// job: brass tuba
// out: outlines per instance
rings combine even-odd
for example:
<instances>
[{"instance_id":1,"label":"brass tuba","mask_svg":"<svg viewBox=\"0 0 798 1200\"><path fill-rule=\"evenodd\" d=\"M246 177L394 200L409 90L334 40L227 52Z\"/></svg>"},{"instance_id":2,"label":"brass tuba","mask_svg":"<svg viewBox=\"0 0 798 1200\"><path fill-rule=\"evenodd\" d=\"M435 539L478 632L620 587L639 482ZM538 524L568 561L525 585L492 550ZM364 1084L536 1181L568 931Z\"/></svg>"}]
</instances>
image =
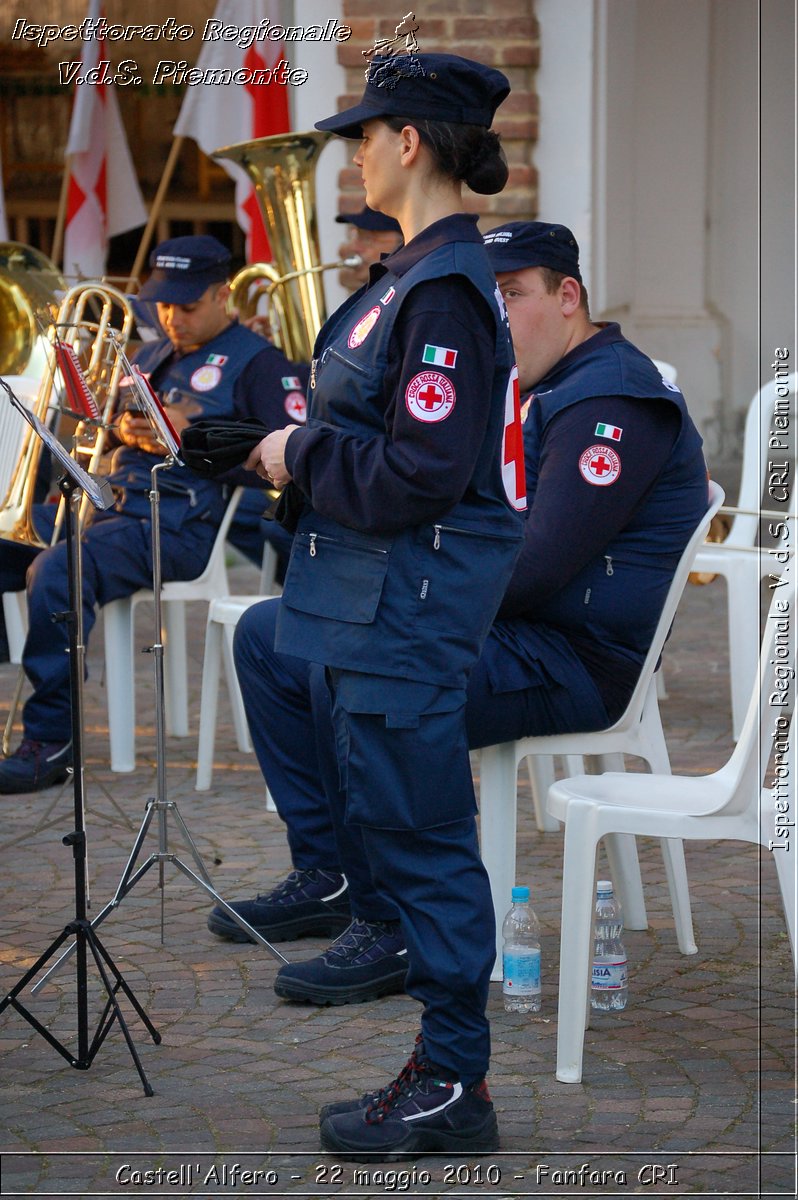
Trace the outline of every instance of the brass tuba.
<instances>
[{"instance_id":1,"label":"brass tuba","mask_svg":"<svg viewBox=\"0 0 798 1200\"><path fill-rule=\"evenodd\" d=\"M320 153L331 135L320 130L276 135L220 148L213 152L213 158L230 160L243 168L253 182L274 257L273 264L253 264L242 269L231 282L232 303L245 317L253 312L253 298L265 293L276 311L274 339L289 359L309 362L316 336L326 317L321 272L344 264L338 262L321 264L317 225L315 171Z\"/></svg>"},{"instance_id":2,"label":"brass tuba","mask_svg":"<svg viewBox=\"0 0 798 1200\"><path fill-rule=\"evenodd\" d=\"M112 419L123 369L123 352L134 324L134 313L127 297L111 285L85 281L66 291L53 324L47 329L46 364L32 409L43 423L48 424L51 413L61 408L57 385L55 342L57 338L71 345L80 363L85 380L101 414L96 420L79 420L73 434L73 452L84 458L86 470L95 471L105 447L107 429ZM27 430L0 512L0 537L40 548L52 544L43 540L35 529L32 518L34 493L43 444L32 428ZM57 537L59 521L53 536Z\"/></svg>"},{"instance_id":3,"label":"brass tuba","mask_svg":"<svg viewBox=\"0 0 798 1200\"><path fill-rule=\"evenodd\" d=\"M0 243L0 375L38 374L44 363L42 344L42 332L56 317L60 301L67 290L67 283L50 259L36 249L21 243L7 241Z\"/></svg>"}]
</instances>

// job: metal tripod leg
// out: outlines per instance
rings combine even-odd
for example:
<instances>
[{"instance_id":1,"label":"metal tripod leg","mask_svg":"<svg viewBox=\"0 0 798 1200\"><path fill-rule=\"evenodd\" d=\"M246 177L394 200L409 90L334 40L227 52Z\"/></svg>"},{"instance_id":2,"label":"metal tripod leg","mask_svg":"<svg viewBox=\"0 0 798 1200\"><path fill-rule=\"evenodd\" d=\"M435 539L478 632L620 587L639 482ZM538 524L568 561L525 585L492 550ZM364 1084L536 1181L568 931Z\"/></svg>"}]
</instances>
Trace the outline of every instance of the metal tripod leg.
<instances>
[{"instance_id":1,"label":"metal tripod leg","mask_svg":"<svg viewBox=\"0 0 798 1200\"><path fill-rule=\"evenodd\" d=\"M102 923L152 867L158 865L161 872L165 863L170 863L204 890L247 934L252 941L261 945L282 965L289 961L222 898L216 890L208 873L200 853L175 803L170 801L158 801L151 797L148 801L144 818L114 895L93 919L91 925L93 929ZM173 852L168 849L165 817L170 811L187 843L199 873L195 873ZM159 851L153 853L136 869L136 864L148 832L156 813L160 819ZM74 952L77 944L73 942L31 989L34 995Z\"/></svg>"}]
</instances>

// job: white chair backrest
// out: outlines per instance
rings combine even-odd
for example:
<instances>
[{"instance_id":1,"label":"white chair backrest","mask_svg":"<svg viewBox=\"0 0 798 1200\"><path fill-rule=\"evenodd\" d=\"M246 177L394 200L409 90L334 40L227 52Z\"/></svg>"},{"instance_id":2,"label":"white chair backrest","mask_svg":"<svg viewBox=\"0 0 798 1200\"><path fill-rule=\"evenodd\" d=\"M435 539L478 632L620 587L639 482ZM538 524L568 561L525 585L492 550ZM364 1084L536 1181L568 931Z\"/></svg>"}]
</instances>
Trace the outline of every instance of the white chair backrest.
<instances>
[{"instance_id":1,"label":"white chair backrest","mask_svg":"<svg viewBox=\"0 0 798 1200\"><path fill-rule=\"evenodd\" d=\"M15 468L25 435L29 427L20 413L13 407L4 390L0 389L0 503L5 496ZM24 376L4 376L5 381L19 400L29 408L33 405L38 393L38 381Z\"/></svg>"},{"instance_id":2,"label":"white chair backrest","mask_svg":"<svg viewBox=\"0 0 798 1200\"><path fill-rule=\"evenodd\" d=\"M773 593L762 641L757 680L750 700L741 734L731 758L718 774L730 776L731 797L721 811L732 814L741 812L752 806L758 806L760 791L773 758L775 741L792 743L791 729L795 710L796 675L796 612L795 563L792 557L780 577L772 581ZM794 774L788 781L790 791L795 794Z\"/></svg>"},{"instance_id":3,"label":"white chair backrest","mask_svg":"<svg viewBox=\"0 0 798 1200\"><path fill-rule=\"evenodd\" d=\"M722 488L712 480L708 483L708 507L686 546L678 564L668 591L658 624L634 691L626 710L620 719L611 729L617 731L629 728L640 720L650 683L669 631L696 554L708 531L710 522L725 498Z\"/></svg>"},{"instance_id":4,"label":"white chair backrest","mask_svg":"<svg viewBox=\"0 0 798 1200\"><path fill-rule=\"evenodd\" d=\"M203 572L193 583L199 586L210 582L216 578L220 595L228 590L226 585L225 544L227 533L243 493L243 488L239 486L234 489L229 500L223 517L220 523L210 556Z\"/></svg>"},{"instance_id":5,"label":"white chair backrest","mask_svg":"<svg viewBox=\"0 0 798 1200\"><path fill-rule=\"evenodd\" d=\"M667 382L676 384L678 373L677 369L671 364L661 360L651 360L660 372L662 376Z\"/></svg>"},{"instance_id":6,"label":"white chair backrest","mask_svg":"<svg viewBox=\"0 0 798 1200\"><path fill-rule=\"evenodd\" d=\"M773 422L778 410L789 420L793 407L790 398L795 395L798 373L794 373L783 380L772 380L759 389L750 402L744 427L743 456L740 486L736 508L748 511L734 515L731 527L724 544L730 546L752 546L756 544L760 521L756 513L763 505L763 491L768 475L768 461L784 461L788 456L786 452L771 448L769 439L780 432Z\"/></svg>"}]
</instances>

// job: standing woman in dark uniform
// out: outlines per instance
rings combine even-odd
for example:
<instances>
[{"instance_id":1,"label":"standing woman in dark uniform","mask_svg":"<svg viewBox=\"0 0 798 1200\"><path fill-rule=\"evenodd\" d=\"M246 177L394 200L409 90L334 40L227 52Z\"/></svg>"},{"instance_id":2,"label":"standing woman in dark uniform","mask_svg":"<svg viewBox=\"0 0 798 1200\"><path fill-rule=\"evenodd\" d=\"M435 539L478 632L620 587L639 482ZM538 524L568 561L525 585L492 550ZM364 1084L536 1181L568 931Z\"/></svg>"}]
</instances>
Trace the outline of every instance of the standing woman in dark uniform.
<instances>
[{"instance_id":1,"label":"standing woman in dark uniform","mask_svg":"<svg viewBox=\"0 0 798 1200\"><path fill-rule=\"evenodd\" d=\"M398 908L408 956L407 991L422 1002L421 1030L410 1060L394 1083L359 1100L326 1106L321 1113L321 1145L346 1157L376 1151L381 1158L410 1157L429 1149L481 1153L498 1147L497 1122L485 1081L490 1049L486 1005L495 944L489 883L478 852L474 795L464 723L465 682L498 607L520 547L526 506L516 374L506 314L474 217L463 210L462 184L487 195L502 190L508 173L498 138L488 127L510 84L500 72L455 56L418 54L374 59L361 104L316 125L360 142L353 161L361 169L368 206L397 218L406 244L371 269L370 282L340 307L319 333L312 362L308 426L277 431L262 441L246 464L288 491L298 520L277 623L275 648L324 667L338 746L336 780L347 821L361 826L372 876Z\"/></svg>"}]
</instances>

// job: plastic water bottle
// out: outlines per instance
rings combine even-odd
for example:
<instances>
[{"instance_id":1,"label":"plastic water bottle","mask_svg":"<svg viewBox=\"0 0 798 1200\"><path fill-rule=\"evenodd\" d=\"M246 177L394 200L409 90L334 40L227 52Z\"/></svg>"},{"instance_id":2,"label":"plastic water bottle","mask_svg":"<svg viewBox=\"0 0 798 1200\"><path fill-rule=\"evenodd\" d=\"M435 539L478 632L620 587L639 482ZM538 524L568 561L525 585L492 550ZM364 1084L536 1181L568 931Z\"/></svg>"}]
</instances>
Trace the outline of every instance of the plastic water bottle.
<instances>
[{"instance_id":1,"label":"plastic water bottle","mask_svg":"<svg viewBox=\"0 0 798 1200\"><path fill-rule=\"evenodd\" d=\"M503 922L503 995L505 1011L523 1013L541 1011L541 956L538 919L531 907L529 887L517 886L512 888L512 905Z\"/></svg>"},{"instance_id":2,"label":"plastic water bottle","mask_svg":"<svg viewBox=\"0 0 798 1200\"><path fill-rule=\"evenodd\" d=\"M591 1006L594 1010L607 1011L616 1011L624 1009L628 1000L627 957L621 937L623 925L621 907L614 895L612 881L597 882L591 996Z\"/></svg>"}]
</instances>

